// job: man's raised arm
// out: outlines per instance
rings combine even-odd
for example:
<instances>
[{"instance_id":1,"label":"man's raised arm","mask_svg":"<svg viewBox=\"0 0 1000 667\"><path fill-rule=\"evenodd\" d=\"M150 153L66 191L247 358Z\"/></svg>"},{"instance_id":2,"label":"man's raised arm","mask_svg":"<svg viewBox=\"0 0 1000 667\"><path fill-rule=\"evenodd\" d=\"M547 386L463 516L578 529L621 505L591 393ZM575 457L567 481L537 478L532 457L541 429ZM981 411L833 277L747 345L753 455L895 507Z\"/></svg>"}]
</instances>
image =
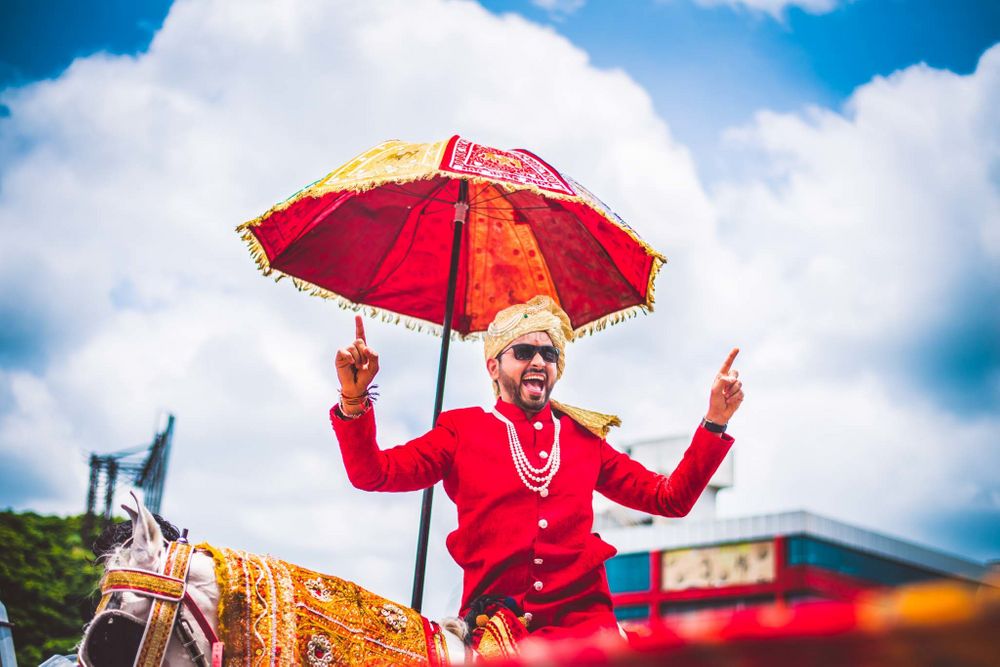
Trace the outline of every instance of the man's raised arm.
<instances>
[{"instance_id":1,"label":"man's raised arm","mask_svg":"<svg viewBox=\"0 0 1000 667\"><path fill-rule=\"evenodd\" d=\"M697 501L734 442L733 438L725 433L729 421L743 401L744 394L738 371L731 369L739 350L735 347L724 362L711 387L708 410L682 460L669 476L655 473L606 443L602 443L602 467L597 486L599 492L622 505L652 514L675 517L685 516Z\"/></svg>"},{"instance_id":2,"label":"man's raised arm","mask_svg":"<svg viewBox=\"0 0 1000 667\"><path fill-rule=\"evenodd\" d=\"M372 407L371 384L379 369L379 355L368 345L361 316L356 316L355 340L349 345L336 351L335 365L340 387L340 402L330 410L330 419L338 440L349 480L357 488L370 491L409 491L423 489L441 480L448 470L453 456L455 433L442 423L447 421L444 416L432 431L403 445L382 451L377 444L374 411Z\"/></svg>"}]
</instances>

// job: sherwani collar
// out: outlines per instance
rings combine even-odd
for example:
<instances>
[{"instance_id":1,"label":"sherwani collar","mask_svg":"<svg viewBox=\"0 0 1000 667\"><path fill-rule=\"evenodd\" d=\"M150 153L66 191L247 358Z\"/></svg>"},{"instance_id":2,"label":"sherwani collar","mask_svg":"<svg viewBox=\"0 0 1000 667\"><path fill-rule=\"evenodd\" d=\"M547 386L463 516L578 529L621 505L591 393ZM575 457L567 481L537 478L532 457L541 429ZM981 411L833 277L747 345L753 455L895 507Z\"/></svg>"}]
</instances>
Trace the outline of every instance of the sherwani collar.
<instances>
[{"instance_id":1,"label":"sherwani collar","mask_svg":"<svg viewBox=\"0 0 1000 667\"><path fill-rule=\"evenodd\" d=\"M516 405L506 402L499 397L495 405L495 409L514 423L542 421L545 424L553 420L551 405L548 401L540 412L529 419L522 409Z\"/></svg>"}]
</instances>

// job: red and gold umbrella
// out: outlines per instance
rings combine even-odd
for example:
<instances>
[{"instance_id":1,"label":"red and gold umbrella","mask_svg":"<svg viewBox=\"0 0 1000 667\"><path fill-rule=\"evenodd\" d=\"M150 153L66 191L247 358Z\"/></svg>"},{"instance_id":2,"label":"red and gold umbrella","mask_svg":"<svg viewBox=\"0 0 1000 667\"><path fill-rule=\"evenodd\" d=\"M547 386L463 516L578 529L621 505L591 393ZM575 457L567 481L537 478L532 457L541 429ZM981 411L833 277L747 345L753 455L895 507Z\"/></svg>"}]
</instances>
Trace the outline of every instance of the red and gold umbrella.
<instances>
[{"instance_id":1,"label":"red and gold umbrella","mask_svg":"<svg viewBox=\"0 0 1000 667\"><path fill-rule=\"evenodd\" d=\"M451 333L463 338L484 331L499 310L543 293L553 298L567 314L577 334L595 331L653 306L653 281L664 259L592 193L527 150L499 150L455 136L447 140L425 144L388 141L370 149L238 229L265 275L289 276L298 288L356 309L366 307L388 319L404 321L408 325L443 332L433 424L440 413ZM432 488L424 496L412 607L420 609Z\"/></svg>"},{"instance_id":2,"label":"red and gold umbrella","mask_svg":"<svg viewBox=\"0 0 1000 667\"><path fill-rule=\"evenodd\" d=\"M426 324L435 329L445 324L450 257L458 251L452 330L462 337L484 331L499 310L542 293L551 297L565 310L578 334L591 331L653 306L653 280L664 258L589 191L527 150L498 150L456 136L444 141L423 144L387 141L362 154L239 228L264 274L288 275L299 288L351 307L365 306L418 327ZM457 249L453 245L456 204L461 204L465 187L467 208Z\"/></svg>"}]
</instances>

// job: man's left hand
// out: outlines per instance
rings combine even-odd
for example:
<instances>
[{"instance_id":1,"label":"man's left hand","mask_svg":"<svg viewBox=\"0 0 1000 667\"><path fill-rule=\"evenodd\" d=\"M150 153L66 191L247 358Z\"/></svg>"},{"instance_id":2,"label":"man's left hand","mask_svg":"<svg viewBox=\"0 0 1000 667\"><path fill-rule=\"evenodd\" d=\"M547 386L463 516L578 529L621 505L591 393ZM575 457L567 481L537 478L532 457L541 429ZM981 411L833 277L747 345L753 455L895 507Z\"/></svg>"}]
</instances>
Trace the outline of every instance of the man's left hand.
<instances>
[{"instance_id":1,"label":"man's left hand","mask_svg":"<svg viewBox=\"0 0 1000 667\"><path fill-rule=\"evenodd\" d=\"M731 367L739 352L739 348L734 348L727 357L713 383L711 390L708 411L706 415L707 420L720 425L726 425L729 421L744 399L744 394L738 371Z\"/></svg>"}]
</instances>

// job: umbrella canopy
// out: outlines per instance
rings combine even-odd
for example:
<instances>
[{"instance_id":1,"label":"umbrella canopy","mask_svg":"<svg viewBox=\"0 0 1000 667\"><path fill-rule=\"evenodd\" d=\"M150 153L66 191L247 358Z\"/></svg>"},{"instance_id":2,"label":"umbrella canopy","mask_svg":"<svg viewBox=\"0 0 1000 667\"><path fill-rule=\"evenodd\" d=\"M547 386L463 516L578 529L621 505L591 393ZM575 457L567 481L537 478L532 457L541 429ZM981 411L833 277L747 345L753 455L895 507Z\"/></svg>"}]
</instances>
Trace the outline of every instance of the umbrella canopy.
<instances>
[{"instance_id":1,"label":"umbrella canopy","mask_svg":"<svg viewBox=\"0 0 1000 667\"><path fill-rule=\"evenodd\" d=\"M352 307L368 306L391 319L400 318L411 326L437 329L446 319L450 256L458 251L452 330L462 338L485 330L499 310L539 294L549 295L566 311L577 333L589 332L653 306L653 280L664 259L592 193L527 150L499 150L455 136L448 140L425 144L387 141L365 152L238 229L264 274L290 276L299 288ZM457 249L452 247L456 206L464 195L469 207Z\"/></svg>"}]
</instances>

